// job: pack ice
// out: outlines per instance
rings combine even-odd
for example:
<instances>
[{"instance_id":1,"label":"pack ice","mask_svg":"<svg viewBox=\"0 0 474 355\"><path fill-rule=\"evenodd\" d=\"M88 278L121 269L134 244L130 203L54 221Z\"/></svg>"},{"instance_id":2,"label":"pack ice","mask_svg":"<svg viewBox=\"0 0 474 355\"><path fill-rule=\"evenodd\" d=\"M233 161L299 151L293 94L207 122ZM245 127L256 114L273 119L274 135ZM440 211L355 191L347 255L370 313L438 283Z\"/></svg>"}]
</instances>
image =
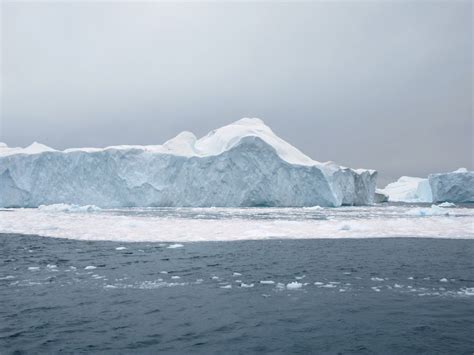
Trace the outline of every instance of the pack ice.
<instances>
[{"instance_id":1,"label":"pack ice","mask_svg":"<svg viewBox=\"0 0 474 355\"><path fill-rule=\"evenodd\" d=\"M459 203L470 202L474 202L474 171L469 171L463 167L453 172L430 174L427 178L409 177L403 176L398 181L388 184L381 192L389 196L389 201L413 202L420 203L424 202L428 203L451 202Z\"/></svg>"},{"instance_id":2,"label":"pack ice","mask_svg":"<svg viewBox=\"0 0 474 355\"><path fill-rule=\"evenodd\" d=\"M38 143L25 148L11 148L4 144L0 144L0 207L36 207L43 205L63 203L81 205L95 205L101 207L187 207L220 206L224 207L253 206L326 206L361 205L373 203L377 173L373 170L356 170L339 166L332 162L321 163L313 160L274 134L270 128L257 118L245 118L213 131L198 140L191 132L183 132L162 145L146 146L115 146L104 148L83 148L58 151Z\"/></svg>"}]
</instances>

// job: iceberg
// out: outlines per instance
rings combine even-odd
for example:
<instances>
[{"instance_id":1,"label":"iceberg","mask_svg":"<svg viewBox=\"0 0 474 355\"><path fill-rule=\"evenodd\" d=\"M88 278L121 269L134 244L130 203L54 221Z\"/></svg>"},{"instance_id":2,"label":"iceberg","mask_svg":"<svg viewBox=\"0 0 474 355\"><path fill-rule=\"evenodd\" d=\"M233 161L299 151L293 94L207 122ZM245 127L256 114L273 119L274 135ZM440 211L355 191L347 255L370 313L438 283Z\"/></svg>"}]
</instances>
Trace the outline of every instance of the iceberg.
<instances>
[{"instance_id":1,"label":"iceberg","mask_svg":"<svg viewBox=\"0 0 474 355\"><path fill-rule=\"evenodd\" d=\"M453 172L431 174L426 178L411 177L403 176L398 181L389 184L383 189L377 189L376 194L382 194L388 195L389 201L396 202L429 203L439 203L443 202L458 203L474 202L474 171L469 171L463 167ZM447 205L441 207L450 207Z\"/></svg>"},{"instance_id":2,"label":"iceberg","mask_svg":"<svg viewBox=\"0 0 474 355\"><path fill-rule=\"evenodd\" d=\"M234 207L266 206L293 207L309 206L337 207L343 205L361 205L372 204L374 200L377 172L373 170L355 169L340 166L332 162L321 163L313 160L279 137L259 118L244 118L231 124L212 131L198 140L192 132L183 132L161 145L141 146L114 146L103 148L77 148L58 151L38 143L26 148L12 148L0 143L0 207L37 207L41 205L63 204L104 208L125 207Z\"/></svg>"},{"instance_id":3,"label":"iceberg","mask_svg":"<svg viewBox=\"0 0 474 355\"><path fill-rule=\"evenodd\" d=\"M428 179L424 178L403 176L395 182L389 184L383 189L377 190L377 193L387 195L390 202L399 202L432 203L432 195L430 185Z\"/></svg>"},{"instance_id":4,"label":"iceberg","mask_svg":"<svg viewBox=\"0 0 474 355\"><path fill-rule=\"evenodd\" d=\"M443 202L453 202L457 203L474 202L474 171L469 171L463 167L453 172L445 173L430 174L428 178L432 193L434 203Z\"/></svg>"}]
</instances>

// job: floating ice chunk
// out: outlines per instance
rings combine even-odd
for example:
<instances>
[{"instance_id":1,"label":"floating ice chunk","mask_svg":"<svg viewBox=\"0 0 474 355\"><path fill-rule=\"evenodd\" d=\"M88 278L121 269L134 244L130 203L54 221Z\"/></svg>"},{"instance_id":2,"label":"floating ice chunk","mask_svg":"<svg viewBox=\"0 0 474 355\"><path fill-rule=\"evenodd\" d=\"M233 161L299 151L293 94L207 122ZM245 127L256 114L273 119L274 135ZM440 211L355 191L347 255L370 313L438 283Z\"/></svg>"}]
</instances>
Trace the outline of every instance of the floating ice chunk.
<instances>
[{"instance_id":1,"label":"floating ice chunk","mask_svg":"<svg viewBox=\"0 0 474 355\"><path fill-rule=\"evenodd\" d=\"M242 288L250 288L254 287L254 284L253 283L249 284L241 283L240 286Z\"/></svg>"},{"instance_id":2,"label":"floating ice chunk","mask_svg":"<svg viewBox=\"0 0 474 355\"><path fill-rule=\"evenodd\" d=\"M47 266L47 268L52 270L57 269L57 265L51 264L47 264L46 268Z\"/></svg>"},{"instance_id":3,"label":"floating ice chunk","mask_svg":"<svg viewBox=\"0 0 474 355\"><path fill-rule=\"evenodd\" d=\"M307 207L303 207L304 210L320 210L324 208L322 207L317 205L315 206Z\"/></svg>"},{"instance_id":4,"label":"floating ice chunk","mask_svg":"<svg viewBox=\"0 0 474 355\"><path fill-rule=\"evenodd\" d=\"M28 270L32 271L36 271L40 270L40 267L28 267Z\"/></svg>"},{"instance_id":5,"label":"floating ice chunk","mask_svg":"<svg viewBox=\"0 0 474 355\"><path fill-rule=\"evenodd\" d=\"M338 287L334 284L328 283L329 284L324 284L319 287L330 288L334 288Z\"/></svg>"},{"instance_id":6,"label":"floating ice chunk","mask_svg":"<svg viewBox=\"0 0 474 355\"><path fill-rule=\"evenodd\" d=\"M160 271L160 274L168 274L168 271Z\"/></svg>"},{"instance_id":7,"label":"floating ice chunk","mask_svg":"<svg viewBox=\"0 0 474 355\"><path fill-rule=\"evenodd\" d=\"M73 204L69 204L59 203L60 204L44 205L39 205L38 209L45 212L94 212L99 211L102 209L94 205L86 205L82 206Z\"/></svg>"},{"instance_id":8,"label":"floating ice chunk","mask_svg":"<svg viewBox=\"0 0 474 355\"><path fill-rule=\"evenodd\" d=\"M298 282L291 282L287 284L286 287L289 290L294 290L299 289L303 287L303 284Z\"/></svg>"},{"instance_id":9,"label":"floating ice chunk","mask_svg":"<svg viewBox=\"0 0 474 355\"><path fill-rule=\"evenodd\" d=\"M346 292L346 289L341 288L340 290L339 288L339 292Z\"/></svg>"},{"instance_id":10,"label":"floating ice chunk","mask_svg":"<svg viewBox=\"0 0 474 355\"><path fill-rule=\"evenodd\" d=\"M114 249L119 251L122 250L126 250L127 248L122 246L121 247L117 247Z\"/></svg>"},{"instance_id":11,"label":"floating ice chunk","mask_svg":"<svg viewBox=\"0 0 474 355\"><path fill-rule=\"evenodd\" d=\"M377 287L371 287L372 290L376 292L380 292L381 290Z\"/></svg>"},{"instance_id":12,"label":"floating ice chunk","mask_svg":"<svg viewBox=\"0 0 474 355\"><path fill-rule=\"evenodd\" d=\"M315 282L314 285L319 286L321 286L325 284L321 282L320 282Z\"/></svg>"},{"instance_id":13,"label":"floating ice chunk","mask_svg":"<svg viewBox=\"0 0 474 355\"><path fill-rule=\"evenodd\" d=\"M212 276L211 279L215 280L219 280L219 277L217 276Z\"/></svg>"},{"instance_id":14,"label":"floating ice chunk","mask_svg":"<svg viewBox=\"0 0 474 355\"><path fill-rule=\"evenodd\" d=\"M171 249L180 248L184 246L183 244L172 244L170 245L166 248Z\"/></svg>"},{"instance_id":15,"label":"floating ice chunk","mask_svg":"<svg viewBox=\"0 0 474 355\"><path fill-rule=\"evenodd\" d=\"M444 283L448 282L448 279L446 278L442 278L438 281L442 282L446 282Z\"/></svg>"},{"instance_id":16,"label":"floating ice chunk","mask_svg":"<svg viewBox=\"0 0 474 355\"><path fill-rule=\"evenodd\" d=\"M231 289L232 287L231 283L230 285L229 283L228 285L220 286L220 288L225 289Z\"/></svg>"},{"instance_id":17,"label":"floating ice chunk","mask_svg":"<svg viewBox=\"0 0 474 355\"><path fill-rule=\"evenodd\" d=\"M171 276L171 279L180 279L180 276L174 275L176 276Z\"/></svg>"},{"instance_id":18,"label":"floating ice chunk","mask_svg":"<svg viewBox=\"0 0 474 355\"><path fill-rule=\"evenodd\" d=\"M394 286L396 288L403 288L403 285L402 285L395 283Z\"/></svg>"},{"instance_id":19,"label":"floating ice chunk","mask_svg":"<svg viewBox=\"0 0 474 355\"><path fill-rule=\"evenodd\" d=\"M417 208L411 209L406 212L407 215L420 216L420 217L431 216L449 216L453 213L448 211L443 208L436 205L432 205L431 208Z\"/></svg>"},{"instance_id":20,"label":"floating ice chunk","mask_svg":"<svg viewBox=\"0 0 474 355\"><path fill-rule=\"evenodd\" d=\"M285 289L286 288L285 284L281 283L277 283L276 288L277 290L281 290L280 291Z\"/></svg>"},{"instance_id":21,"label":"floating ice chunk","mask_svg":"<svg viewBox=\"0 0 474 355\"><path fill-rule=\"evenodd\" d=\"M438 207L447 208L455 207L457 206L453 203L449 202L444 202L442 203L441 203L437 205Z\"/></svg>"},{"instance_id":22,"label":"floating ice chunk","mask_svg":"<svg viewBox=\"0 0 474 355\"><path fill-rule=\"evenodd\" d=\"M414 280L414 277L410 276L409 278L408 276L408 280Z\"/></svg>"},{"instance_id":23,"label":"floating ice chunk","mask_svg":"<svg viewBox=\"0 0 474 355\"><path fill-rule=\"evenodd\" d=\"M464 288L461 288L458 294L464 296L474 296L474 287L468 287Z\"/></svg>"},{"instance_id":24,"label":"floating ice chunk","mask_svg":"<svg viewBox=\"0 0 474 355\"><path fill-rule=\"evenodd\" d=\"M87 270L91 270L96 269L96 266L92 266L91 265L87 266L83 269Z\"/></svg>"},{"instance_id":25,"label":"floating ice chunk","mask_svg":"<svg viewBox=\"0 0 474 355\"><path fill-rule=\"evenodd\" d=\"M275 282L271 280L262 280L261 279L260 284L275 284Z\"/></svg>"},{"instance_id":26,"label":"floating ice chunk","mask_svg":"<svg viewBox=\"0 0 474 355\"><path fill-rule=\"evenodd\" d=\"M237 272L234 272L232 276L236 277L237 276L242 276L242 274Z\"/></svg>"},{"instance_id":27,"label":"floating ice chunk","mask_svg":"<svg viewBox=\"0 0 474 355\"><path fill-rule=\"evenodd\" d=\"M297 280L301 280L305 278L306 276L307 275L304 275L300 276L295 276L296 281Z\"/></svg>"},{"instance_id":28,"label":"floating ice chunk","mask_svg":"<svg viewBox=\"0 0 474 355\"><path fill-rule=\"evenodd\" d=\"M381 282L382 281L386 281L382 278L376 277L372 277L371 280L374 281Z\"/></svg>"}]
</instances>

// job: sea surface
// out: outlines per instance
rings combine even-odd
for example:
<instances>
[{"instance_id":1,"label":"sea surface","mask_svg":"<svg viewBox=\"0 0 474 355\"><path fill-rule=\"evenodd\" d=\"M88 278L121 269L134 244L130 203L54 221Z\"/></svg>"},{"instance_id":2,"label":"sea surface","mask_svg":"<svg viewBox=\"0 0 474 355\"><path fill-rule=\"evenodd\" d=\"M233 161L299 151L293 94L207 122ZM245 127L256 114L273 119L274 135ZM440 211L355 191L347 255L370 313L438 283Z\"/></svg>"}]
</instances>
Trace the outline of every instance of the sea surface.
<instances>
[{"instance_id":1,"label":"sea surface","mask_svg":"<svg viewBox=\"0 0 474 355\"><path fill-rule=\"evenodd\" d=\"M294 353L473 354L474 348L474 240L470 239L393 238L285 239L172 242L135 242L62 239L4 232L0 238L0 353L81 353L85 352L119 354L142 353L196 353L209 354Z\"/></svg>"}]
</instances>

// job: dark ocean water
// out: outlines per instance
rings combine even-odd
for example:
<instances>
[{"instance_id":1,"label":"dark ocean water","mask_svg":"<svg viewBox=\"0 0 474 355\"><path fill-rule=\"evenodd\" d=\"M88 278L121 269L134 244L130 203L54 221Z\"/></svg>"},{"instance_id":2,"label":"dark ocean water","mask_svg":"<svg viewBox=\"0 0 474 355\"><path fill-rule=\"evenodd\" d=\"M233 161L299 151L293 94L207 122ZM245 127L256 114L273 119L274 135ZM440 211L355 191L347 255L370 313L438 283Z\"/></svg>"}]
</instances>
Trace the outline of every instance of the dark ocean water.
<instances>
[{"instance_id":1,"label":"dark ocean water","mask_svg":"<svg viewBox=\"0 0 474 355\"><path fill-rule=\"evenodd\" d=\"M0 238L0 353L74 353L87 351L101 353L189 353L218 354L267 352L278 353L383 353L472 354L474 350L474 240L408 239L360 239L278 240L186 243L169 248L170 244L142 243L89 242L31 236L2 234Z\"/></svg>"}]
</instances>

